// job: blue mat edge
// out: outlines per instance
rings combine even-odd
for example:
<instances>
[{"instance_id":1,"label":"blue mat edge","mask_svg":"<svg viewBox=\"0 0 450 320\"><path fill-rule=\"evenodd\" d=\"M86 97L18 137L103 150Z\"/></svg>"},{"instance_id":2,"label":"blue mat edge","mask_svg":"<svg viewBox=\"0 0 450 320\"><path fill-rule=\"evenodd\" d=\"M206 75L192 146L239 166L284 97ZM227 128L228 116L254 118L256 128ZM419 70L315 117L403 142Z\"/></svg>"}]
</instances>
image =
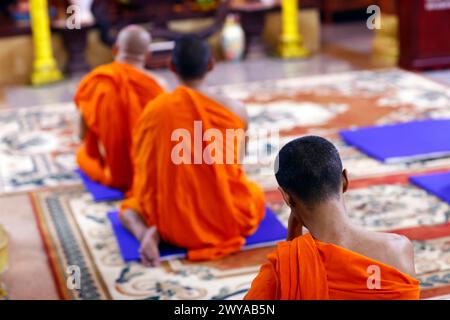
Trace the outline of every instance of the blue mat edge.
<instances>
[{"instance_id":1,"label":"blue mat edge","mask_svg":"<svg viewBox=\"0 0 450 320\"><path fill-rule=\"evenodd\" d=\"M266 206L265 209L265 216L269 213L273 215L277 220L279 224L279 227L283 228L284 234L282 238L265 242L262 242L249 245L244 245L241 250L243 251L263 247L267 247L275 244L281 241L285 240L287 233L287 229L281 222L277 217L274 211L270 208ZM108 220L110 224L113 229L115 240L119 248L122 259L126 262L139 261L140 259L139 255L134 255L129 258L125 258L122 252L123 252L121 244L116 235L116 231L111 218L113 216L117 217L118 213L118 210L114 210L107 213ZM185 258L187 255L187 249L178 248L166 243L161 244L169 247L173 250L180 251L184 251L176 253L165 255L161 257L161 261L165 261L178 258ZM132 238L137 242L137 240L132 234L127 231ZM257 230L253 235L250 235L247 239L255 234L256 234Z\"/></svg>"},{"instance_id":2,"label":"blue mat edge","mask_svg":"<svg viewBox=\"0 0 450 320\"><path fill-rule=\"evenodd\" d=\"M99 202L116 201L125 199L125 196L123 192L117 189L111 188L103 185L90 179L80 168L76 168L75 172L80 178L85 188L91 195L95 202ZM96 187L104 190L104 192L108 192L115 195L106 196L102 196L97 194L98 193L93 192L92 187Z\"/></svg>"},{"instance_id":3,"label":"blue mat edge","mask_svg":"<svg viewBox=\"0 0 450 320\"><path fill-rule=\"evenodd\" d=\"M339 134L341 138L347 145L352 146L368 156L377 160L384 163L390 163L389 159L392 159L396 157L390 157L392 158L381 156L371 151L366 150L365 147L360 144L350 140L352 135L358 132L367 130L371 130L379 128L394 127L410 125L420 123L440 121L444 121L446 122L450 120L450 119L429 119L425 119L415 120L404 122L387 124L379 125L372 125L368 126L358 127L343 129L339 130Z\"/></svg>"},{"instance_id":4,"label":"blue mat edge","mask_svg":"<svg viewBox=\"0 0 450 320\"><path fill-rule=\"evenodd\" d=\"M424 174L419 174L411 176L408 179L410 183L416 186L430 194L437 197L438 198L447 203L450 204L450 200L445 198L440 194L435 192L429 188L427 184L423 181L424 179L433 177L438 176L450 175L450 171L445 171L447 172L439 172Z\"/></svg>"},{"instance_id":5,"label":"blue mat edge","mask_svg":"<svg viewBox=\"0 0 450 320\"><path fill-rule=\"evenodd\" d=\"M348 136L355 130L341 130L343 131L339 131L339 133L343 141L348 145L354 147L363 153L367 155L367 156L384 163L390 158L385 158L379 155L367 150L358 143L348 140Z\"/></svg>"}]
</instances>

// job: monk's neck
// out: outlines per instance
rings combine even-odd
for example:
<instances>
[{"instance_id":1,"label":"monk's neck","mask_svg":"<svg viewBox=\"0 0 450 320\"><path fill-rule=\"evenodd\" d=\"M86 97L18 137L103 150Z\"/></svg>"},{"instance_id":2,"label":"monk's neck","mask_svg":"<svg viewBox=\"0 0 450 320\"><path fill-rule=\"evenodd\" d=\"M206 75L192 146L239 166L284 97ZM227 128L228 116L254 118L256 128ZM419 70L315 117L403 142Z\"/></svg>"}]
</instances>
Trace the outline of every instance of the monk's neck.
<instances>
[{"instance_id":1,"label":"monk's neck","mask_svg":"<svg viewBox=\"0 0 450 320\"><path fill-rule=\"evenodd\" d=\"M127 64L139 70L144 70L145 68L145 61L140 59L131 59L126 56L122 55L118 55L115 60L116 62L120 63Z\"/></svg>"},{"instance_id":2,"label":"monk's neck","mask_svg":"<svg viewBox=\"0 0 450 320\"><path fill-rule=\"evenodd\" d=\"M353 229L353 228L347 215L345 206L343 200L332 200L320 204L315 207L304 214L304 222L306 227L314 238L320 241L328 243L341 244Z\"/></svg>"},{"instance_id":3,"label":"monk's neck","mask_svg":"<svg viewBox=\"0 0 450 320\"><path fill-rule=\"evenodd\" d=\"M202 92L204 91L204 88L203 79L194 79L192 80L181 80L181 83L182 85L194 90Z\"/></svg>"}]
</instances>

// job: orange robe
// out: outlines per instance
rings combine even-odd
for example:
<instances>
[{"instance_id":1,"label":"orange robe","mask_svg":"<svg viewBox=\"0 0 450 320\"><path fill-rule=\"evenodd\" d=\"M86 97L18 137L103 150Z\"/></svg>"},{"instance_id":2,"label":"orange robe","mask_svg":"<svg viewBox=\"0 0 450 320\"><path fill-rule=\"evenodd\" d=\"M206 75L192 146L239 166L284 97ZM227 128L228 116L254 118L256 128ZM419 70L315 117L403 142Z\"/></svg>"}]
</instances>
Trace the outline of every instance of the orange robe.
<instances>
[{"instance_id":1,"label":"orange robe","mask_svg":"<svg viewBox=\"0 0 450 320\"><path fill-rule=\"evenodd\" d=\"M323 243L314 239L309 233L290 241L279 243L276 251L268 256L269 261L261 267L259 274L254 280L250 289L245 298L247 300L326 300L330 299L341 300L356 300L383 299L394 300L419 299L419 282L410 276L401 272L390 266L369 258L336 245ZM368 272L369 266L378 266L380 271L380 287L369 289L368 278L373 275L372 271Z\"/></svg>"},{"instance_id":2,"label":"orange robe","mask_svg":"<svg viewBox=\"0 0 450 320\"><path fill-rule=\"evenodd\" d=\"M206 164L203 159L201 164L194 164L195 151L194 144L194 121L201 121L203 132L211 128L217 129L225 136L225 129L244 129L245 124L237 115L210 98L194 90L181 86L171 93L162 94L147 106L136 131L134 146L135 175L132 192L133 196L122 202L122 212L128 208L133 209L141 214L149 226L156 225L162 239L172 244L188 249L188 259L193 260L208 260L220 258L230 253L238 251L245 241L245 237L255 232L264 215L264 198L262 190L247 179L236 159L238 154L237 139L232 155L234 164ZM192 164L177 164L172 161L172 153L176 145L180 144L181 139L173 141L172 134L178 128L190 133L191 140L182 142L191 145L189 151L185 156L190 158ZM202 149L210 142L202 142Z\"/></svg>"},{"instance_id":3,"label":"orange robe","mask_svg":"<svg viewBox=\"0 0 450 320\"><path fill-rule=\"evenodd\" d=\"M88 132L77 154L77 162L80 168L92 179L105 185L126 190L131 189L133 175L131 158L132 132L138 119L147 103L163 92L161 86L147 74L128 64L115 62L97 68L82 80L75 96L75 102L88 127ZM104 151L99 148L99 144L103 145Z\"/></svg>"}]
</instances>

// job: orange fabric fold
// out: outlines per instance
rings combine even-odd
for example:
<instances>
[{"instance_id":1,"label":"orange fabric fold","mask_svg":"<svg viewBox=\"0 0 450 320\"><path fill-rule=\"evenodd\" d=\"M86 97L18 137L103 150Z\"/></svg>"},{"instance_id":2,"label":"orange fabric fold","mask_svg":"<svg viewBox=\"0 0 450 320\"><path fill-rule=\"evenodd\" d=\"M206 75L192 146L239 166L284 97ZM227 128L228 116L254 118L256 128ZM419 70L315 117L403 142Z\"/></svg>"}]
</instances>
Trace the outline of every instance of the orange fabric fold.
<instances>
[{"instance_id":1,"label":"orange fabric fold","mask_svg":"<svg viewBox=\"0 0 450 320\"><path fill-rule=\"evenodd\" d=\"M226 129L243 129L245 124L239 117L217 102L199 92L180 86L174 92L161 95L148 105L138 125L134 142L134 163L136 172L133 183L132 196L122 203L122 211L128 208L133 209L141 213L148 225L156 225L161 236L164 240L180 247L187 248L189 260L209 260L219 258L239 250L245 241L245 237L255 231L264 215L264 198L262 190L247 179L240 166L236 161L232 164L207 163L201 159L202 163L194 164L195 152L194 144L195 130L194 121L201 121L202 132L212 129L219 130L225 138ZM190 146L185 156L191 160L191 164L185 163L176 164L172 159L172 153L181 140L173 139L172 133L178 129L190 135L189 141L182 141ZM236 146L231 156L236 160L239 151ZM201 146L203 150L211 142L203 141Z\"/></svg>"},{"instance_id":2,"label":"orange fabric fold","mask_svg":"<svg viewBox=\"0 0 450 320\"><path fill-rule=\"evenodd\" d=\"M249 300L371 300L412 300L419 299L420 290L418 281L410 276L399 271L393 267L338 246L317 241L309 233L293 240L280 243L275 251L268 256L269 261L262 266L258 275L254 280L250 289L245 298ZM368 272L368 267L378 266L380 271L380 287L371 289L368 285L368 279L373 274Z\"/></svg>"},{"instance_id":3,"label":"orange fabric fold","mask_svg":"<svg viewBox=\"0 0 450 320\"><path fill-rule=\"evenodd\" d=\"M77 152L77 162L80 168L92 179L106 185L126 190L132 187L133 170L131 157L132 133L139 117L147 103L163 92L161 86L150 76L130 65L122 63L115 62L97 68L82 80L75 96L75 102L89 129L82 146Z\"/></svg>"}]
</instances>

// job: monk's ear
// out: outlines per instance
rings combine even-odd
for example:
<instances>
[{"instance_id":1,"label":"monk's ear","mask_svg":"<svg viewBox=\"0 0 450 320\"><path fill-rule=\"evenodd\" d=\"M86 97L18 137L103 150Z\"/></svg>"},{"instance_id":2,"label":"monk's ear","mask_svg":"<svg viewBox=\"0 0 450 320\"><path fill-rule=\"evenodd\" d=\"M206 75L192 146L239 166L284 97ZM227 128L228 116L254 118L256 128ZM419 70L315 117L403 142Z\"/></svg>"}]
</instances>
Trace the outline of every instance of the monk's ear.
<instances>
[{"instance_id":1,"label":"monk's ear","mask_svg":"<svg viewBox=\"0 0 450 320\"><path fill-rule=\"evenodd\" d=\"M215 61L214 57L211 57L209 60L208 64L207 71L208 72L212 71L214 69Z\"/></svg>"},{"instance_id":2,"label":"monk's ear","mask_svg":"<svg viewBox=\"0 0 450 320\"><path fill-rule=\"evenodd\" d=\"M293 200L292 196L288 193L284 191L281 187L278 187L278 188L282 195L284 200L286 203L290 208L294 208L295 206L295 202Z\"/></svg>"},{"instance_id":3,"label":"monk's ear","mask_svg":"<svg viewBox=\"0 0 450 320\"><path fill-rule=\"evenodd\" d=\"M342 178L343 184L342 189L343 187L343 193L344 193L348 190L349 182L348 176L347 169L344 169L342 173Z\"/></svg>"},{"instance_id":4,"label":"monk's ear","mask_svg":"<svg viewBox=\"0 0 450 320\"><path fill-rule=\"evenodd\" d=\"M152 57L152 51L150 49L146 52L145 57L145 64L148 65L150 64Z\"/></svg>"},{"instance_id":5,"label":"monk's ear","mask_svg":"<svg viewBox=\"0 0 450 320\"><path fill-rule=\"evenodd\" d=\"M118 50L119 52L117 45L114 44L112 48L112 53L113 57L116 57L118 54Z\"/></svg>"},{"instance_id":6,"label":"monk's ear","mask_svg":"<svg viewBox=\"0 0 450 320\"><path fill-rule=\"evenodd\" d=\"M177 74L177 72L172 60L171 58L168 63L168 66L169 70L176 74Z\"/></svg>"}]
</instances>

